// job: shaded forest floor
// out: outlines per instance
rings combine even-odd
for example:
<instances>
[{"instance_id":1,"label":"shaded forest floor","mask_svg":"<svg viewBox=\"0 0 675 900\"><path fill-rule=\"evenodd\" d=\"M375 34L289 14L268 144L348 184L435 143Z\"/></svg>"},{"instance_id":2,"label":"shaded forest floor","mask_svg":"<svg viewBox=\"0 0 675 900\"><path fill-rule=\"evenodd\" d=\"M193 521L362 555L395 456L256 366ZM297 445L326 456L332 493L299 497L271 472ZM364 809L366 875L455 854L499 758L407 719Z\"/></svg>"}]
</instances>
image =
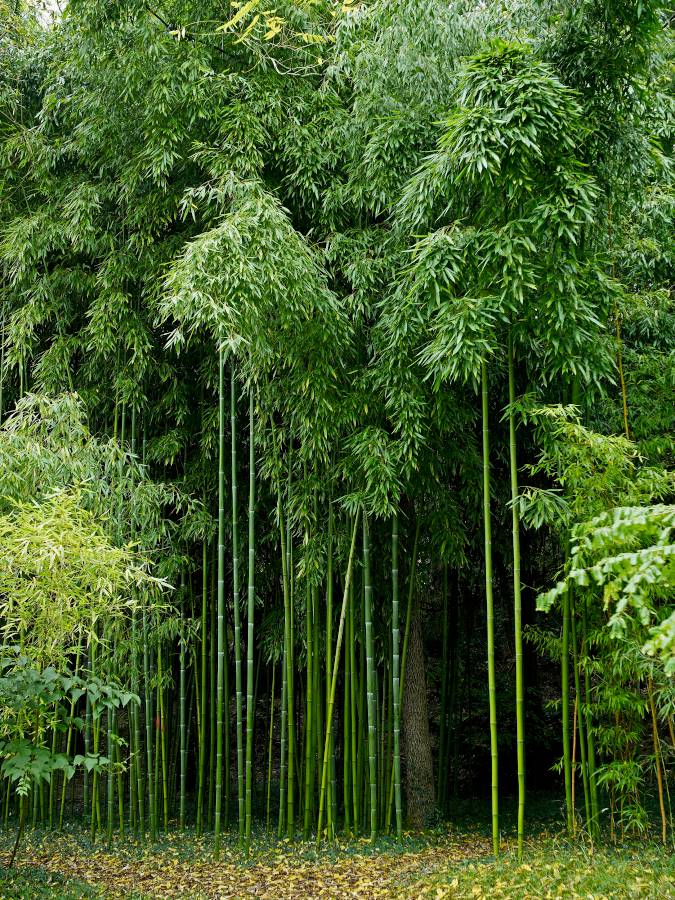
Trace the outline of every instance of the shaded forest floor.
<instances>
[{"instance_id":1,"label":"shaded forest floor","mask_svg":"<svg viewBox=\"0 0 675 900\"><path fill-rule=\"evenodd\" d=\"M514 847L506 843L498 861L491 856L490 840L481 832L440 831L423 837L407 836L401 849L391 840L383 839L373 846L362 840L343 841L330 847L256 840L248 859L229 841L225 843L219 862L213 859L211 842L176 833L151 849L141 847L132 841L117 840L111 851L103 844L91 845L85 838L71 834L28 835L21 849L16 868L10 873L0 870L0 898L70 900L77 898L235 898L375 898L510 898L516 900L531 898L675 898L675 855L646 840L616 848L574 845L545 831L529 840L522 864L516 860ZM6 864L12 835L2 835L0 860Z\"/></svg>"}]
</instances>

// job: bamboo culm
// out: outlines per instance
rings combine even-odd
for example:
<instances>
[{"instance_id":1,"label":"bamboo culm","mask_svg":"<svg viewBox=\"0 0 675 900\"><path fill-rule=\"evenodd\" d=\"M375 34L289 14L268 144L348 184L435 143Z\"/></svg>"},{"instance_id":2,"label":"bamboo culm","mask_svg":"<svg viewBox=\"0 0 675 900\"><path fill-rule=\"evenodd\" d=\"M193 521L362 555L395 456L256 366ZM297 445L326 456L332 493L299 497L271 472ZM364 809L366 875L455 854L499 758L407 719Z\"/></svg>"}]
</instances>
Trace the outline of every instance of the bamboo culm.
<instances>
[{"instance_id":1,"label":"bamboo culm","mask_svg":"<svg viewBox=\"0 0 675 900\"><path fill-rule=\"evenodd\" d=\"M236 712L236 742L239 844L243 845L245 833L245 795L244 772L243 709L242 661L241 656L241 621L240 598L239 561L238 501L236 406L236 374L233 360L231 367L230 397L231 445L231 481L232 515L231 537L232 543L232 576L235 672Z\"/></svg>"},{"instance_id":2,"label":"bamboo culm","mask_svg":"<svg viewBox=\"0 0 675 900\"><path fill-rule=\"evenodd\" d=\"M520 545L519 498L515 413L515 364L513 343L510 339L508 355L509 411L509 453L511 494L513 565L514 624L516 691L516 730L517 752L518 806L517 835L518 847L518 858L522 859L523 851L525 810L525 745L524 728L525 724L524 705L525 690L524 685L522 629L521 568Z\"/></svg>"},{"instance_id":3,"label":"bamboo culm","mask_svg":"<svg viewBox=\"0 0 675 900\"><path fill-rule=\"evenodd\" d=\"M254 616L255 594L255 453L254 412L254 396L253 387L249 387L249 494L248 517L248 575L247 598L247 669L246 688L247 692L246 705L246 749L245 770L246 778L245 789L246 793L245 816L245 844L247 851L250 845L252 806L252 786L253 772L252 768L254 715Z\"/></svg>"},{"instance_id":4,"label":"bamboo culm","mask_svg":"<svg viewBox=\"0 0 675 900\"><path fill-rule=\"evenodd\" d=\"M217 600L217 664L216 687L216 743L214 825L215 838L214 847L216 858L220 851L221 827L223 748L224 666L224 645L225 639L224 616L224 541L225 533L224 500L225 404L224 381L224 353L222 345L219 349L219 404L218 503Z\"/></svg>"},{"instance_id":5,"label":"bamboo culm","mask_svg":"<svg viewBox=\"0 0 675 900\"><path fill-rule=\"evenodd\" d=\"M321 838L323 821L324 801L326 790L328 751L332 729L333 712L339 668L340 654L344 630L347 604L350 592L359 515L358 511L354 520L349 558L345 580L342 605L341 609L335 650L333 656L333 668L326 720L326 733L324 743L323 761L319 794L319 806L317 828L317 841Z\"/></svg>"},{"instance_id":6,"label":"bamboo culm","mask_svg":"<svg viewBox=\"0 0 675 900\"><path fill-rule=\"evenodd\" d=\"M492 841L494 856L499 854L499 812L498 789L498 753L494 629L494 616L491 525L490 494L490 467L489 456L490 448L489 431L488 376L487 364L484 358L481 363L482 452L483 458L483 506L485 561L485 580L488 680L491 774Z\"/></svg>"},{"instance_id":7,"label":"bamboo culm","mask_svg":"<svg viewBox=\"0 0 675 900\"><path fill-rule=\"evenodd\" d=\"M377 834L377 821L378 817L377 800L377 738L376 731L377 727L374 646L372 623L372 591L370 549L370 536L367 516L364 512L362 517L363 527L363 549L365 636L366 650L367 729L368 733L368 762L370 805L370 838L374 841Z\"/></svg>"},{"instance_id":8,"label":"bamboo culm","mask_svg":"<svg viewBox=\"0 0 675 900\"><path fill-rule=\"evenodd\" d=\"M401 705L400 700L400 663L399 650L400 640L399 617L399 574L398 563L399 541L399 528L398 511L395 511L392 521L392 557L391 566L392 588L392 694L393 698L394 782L394 795L396 819L396 830L398 842L402 842L402 808L401 785L400 730Z\"/></svg>"}]
</instances>

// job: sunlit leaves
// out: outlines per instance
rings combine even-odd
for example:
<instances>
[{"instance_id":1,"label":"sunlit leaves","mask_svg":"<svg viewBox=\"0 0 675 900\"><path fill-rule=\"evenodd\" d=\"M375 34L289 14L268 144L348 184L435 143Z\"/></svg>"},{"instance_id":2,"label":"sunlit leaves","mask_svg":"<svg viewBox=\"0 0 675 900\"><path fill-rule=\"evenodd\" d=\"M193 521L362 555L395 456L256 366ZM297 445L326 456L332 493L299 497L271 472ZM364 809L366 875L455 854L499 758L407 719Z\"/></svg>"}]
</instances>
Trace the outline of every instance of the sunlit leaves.
<instances>
[{"instance_id":1,"label":"sunlit leaves","mask_svg":"<svg viewBox=\"0 0 675 900\"><path fill-rule=\"evenodd\" d=\"M659 468L642 465L637 448L632 442L620 435L605 435L587 428L578 421L574 408L538 406L528 402L518 410L525 420L535 424L538 443L541 449L538 461L530 467L533 474L544 474L561 486L567 505L567 514L573 522L589 518L611 507L622 505L635 505L667 497L672 488L672 478L667 472ZM560 523L567 525L569 520Z\"/></svg>"},{"instance_id":2,"label":"sunlit leaves","mask_svg":"<svg viewBox=\"0 0 675 900\"><path fill-rule=\"evenodd\" d=\"M601 589L604 603L610 610L609 626L616 637L627 633L630 618L634 616L644 626L651 626L649 638L643 648L646 653L659 656L663 660L667 673L675 673L675 614L668 615L675 583L675 507L662 505L648 507L622 507L602 513L594 518L575 527L572 533L572 552L564 580L538 598L539 609L548 609L572 583L582 588Z\"/></svg>"},{"instance_id":3,"label":"sunlit leaves","mask_svg":"<svg viewBox=\"0 0 675 900\"><path fill-rule=\"evenodd\" d=\"M41 502L15 503L0 519L0 546L4 563L0 576L0 591L4 638L7 643L20 642L41 663L60 663L101 620L108 622L123 615L131 602L133 588L147 588L152 581L144 566L129 549L113 546L94 517L80 506L76 492L60 492Z\"/></svg>"}]
</instances>

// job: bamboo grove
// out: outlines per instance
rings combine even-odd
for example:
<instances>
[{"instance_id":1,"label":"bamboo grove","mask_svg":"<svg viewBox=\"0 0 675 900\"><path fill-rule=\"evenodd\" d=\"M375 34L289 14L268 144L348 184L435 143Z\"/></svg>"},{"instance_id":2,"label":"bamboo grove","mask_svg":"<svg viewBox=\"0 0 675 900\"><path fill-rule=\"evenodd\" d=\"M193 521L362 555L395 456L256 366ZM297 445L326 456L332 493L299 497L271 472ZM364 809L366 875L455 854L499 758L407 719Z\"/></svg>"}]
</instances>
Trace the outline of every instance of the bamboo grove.
<instances>
[{"instance_id":1,"label":"bamboo grove","mask_svg":"<svg viewBox=\"0 0 675 900\"><path fill-rule=\"evenodd\" d=\"M673 487L673 50L667 9L646 0L467 2L213 4L208 1L71 0L60 19L45 27L29 8L0 6L7 28L0 40L0 422L0 605L3 699L14 675L63 685L29 711L3 716L2 816L60 828L67 818L82 818L93 837L128 832L147 842L173 827L212 834L216 855L229 831L247 849L257 828L288 840L401 834L452 817L468 795L490 812L494 854L505 831L499 804L514 796L518 847L522 854L529 792L553 792L569 833L624 835L656 827L664 842L673 837L670 793L674 747ZM47 768L20 777L13 729Z\"/></svg>"}]
</instances>

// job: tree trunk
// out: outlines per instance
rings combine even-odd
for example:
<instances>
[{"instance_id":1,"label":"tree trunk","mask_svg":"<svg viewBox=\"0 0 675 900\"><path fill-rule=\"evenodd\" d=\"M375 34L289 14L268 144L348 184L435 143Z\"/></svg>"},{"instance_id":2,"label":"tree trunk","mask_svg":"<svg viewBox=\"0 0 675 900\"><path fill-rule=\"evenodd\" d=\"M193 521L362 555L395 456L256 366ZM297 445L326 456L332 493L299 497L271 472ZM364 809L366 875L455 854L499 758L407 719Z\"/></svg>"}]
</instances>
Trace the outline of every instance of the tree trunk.
<instances>
[{"instance_id":1,"label":"tree trunk","mask_svg":"<svg viewBox=\"0 0 675 900\"><path fill-rule=\"evenodd\" d=\"M422 829L427 825L435 809L435 799L433 765L427 706L426 682L422 638L418 610L414 610L411 628L405 679L403 712L406 759L406 785L407 817L409 828Z\"/></svg>"}]
</instances>

